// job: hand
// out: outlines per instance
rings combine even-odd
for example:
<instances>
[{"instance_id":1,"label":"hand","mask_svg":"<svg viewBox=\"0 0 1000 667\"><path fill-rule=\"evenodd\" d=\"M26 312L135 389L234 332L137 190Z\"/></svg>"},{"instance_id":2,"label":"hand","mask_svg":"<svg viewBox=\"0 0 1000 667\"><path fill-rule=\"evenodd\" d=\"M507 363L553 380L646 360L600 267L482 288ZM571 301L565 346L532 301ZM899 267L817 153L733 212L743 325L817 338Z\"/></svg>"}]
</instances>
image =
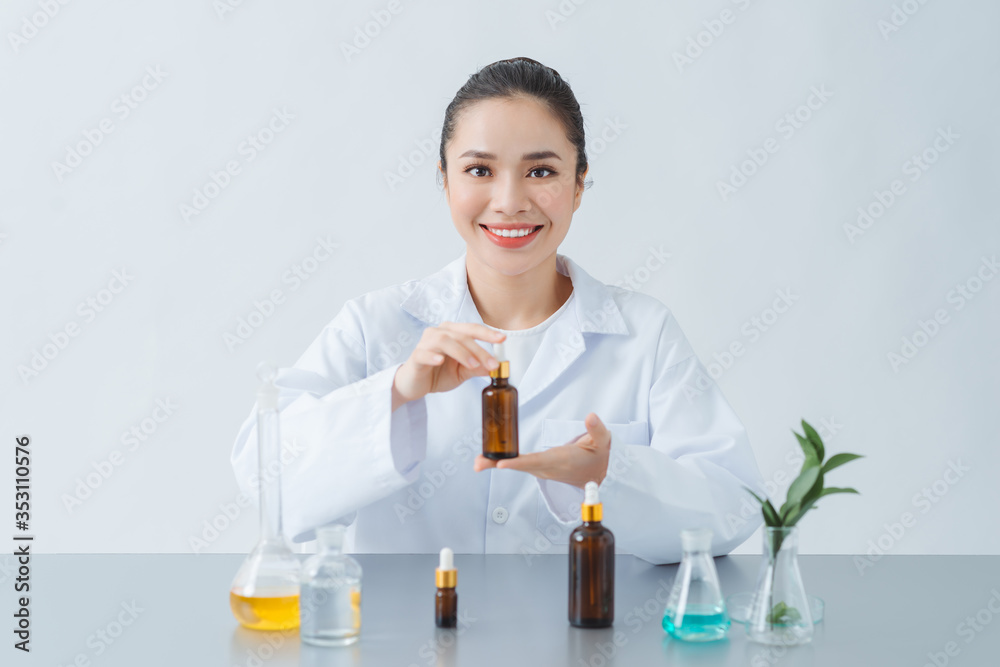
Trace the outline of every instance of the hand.
<instances>
[{"instance_id":1,"label":"hand","mask_svg":"<svg viewBox=\"0 0 1000 667\"><path fill-rule=\"evenodd\" d=\"M606 476L610 452L611 434L595 413L589 413L585 420L587 432L575 440L561 446L554 447L541 452L521 454L517 458L494 461L479 455L475 460L473 469L477 472L489 468L521 470L532 474L541 479L549 479L566 483L581 488L589 481L601 483Z\"/></svg>"},{"instance_id":2,"label":"hand","mask_svg":"<svg viewBox=\"0 0 1000 667\"><path fill-rule=\"evenodd\" d=\"M490 370L498 368L500 363L494 357L475 341L499 342L505 339L505 335L481 324L444 322L439 326L425 328L420 340L408 359L401 365L394 376L392 410L409 401L418 399L429 393L450 391L472 377L488 375Z\"/></svg>"}]
</instances>

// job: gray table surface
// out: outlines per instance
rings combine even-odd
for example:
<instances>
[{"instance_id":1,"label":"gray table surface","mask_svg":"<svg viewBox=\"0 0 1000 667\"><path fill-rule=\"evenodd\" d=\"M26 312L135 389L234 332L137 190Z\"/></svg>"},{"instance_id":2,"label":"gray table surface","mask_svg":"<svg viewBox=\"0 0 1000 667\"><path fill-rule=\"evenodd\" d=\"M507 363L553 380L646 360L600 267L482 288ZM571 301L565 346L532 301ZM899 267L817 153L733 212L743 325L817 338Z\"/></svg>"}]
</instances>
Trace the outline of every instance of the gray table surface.
<instances>
[{"instance_id":1,"label":"gray table surface","mask_svg":"<svg viewBox=\"0 0 1000 667\"><path fill-rule=\"evenodd\" d=\"M232 617L228 601L229 586L243 555L172 555L96 554L32 556L32 652L14 651L9 619L3 665L159 666L164 665L271 667L286 665L486 666L491 665L602 667L609 665L880 665L990 666L1000 664L1000 612L1000 595L1000 556L884 556L860 575L851 556L801 556L800 563L807 591L826 600L826 616L809 645L792 648L772 648L747 642L744 628L735 622L726 641L706 645L686 644L669 639L661 627L662 603L678 566L655 566L632 556L616 556L616 614L613 628L582 630L567 623L567 563L565 555L540 555L529 560L519 555L457 555L460 626L455 630L436 630L433 617L435 555L355 555L364 568L361 639L346 648L318 648L300 643L297 631L264 633L243 629ZM757 555L716 558L724 595L752 589L760 562ZM10 576L5 579L8 615L14 610L14 595Z\"/></svg>"}]
</instances>

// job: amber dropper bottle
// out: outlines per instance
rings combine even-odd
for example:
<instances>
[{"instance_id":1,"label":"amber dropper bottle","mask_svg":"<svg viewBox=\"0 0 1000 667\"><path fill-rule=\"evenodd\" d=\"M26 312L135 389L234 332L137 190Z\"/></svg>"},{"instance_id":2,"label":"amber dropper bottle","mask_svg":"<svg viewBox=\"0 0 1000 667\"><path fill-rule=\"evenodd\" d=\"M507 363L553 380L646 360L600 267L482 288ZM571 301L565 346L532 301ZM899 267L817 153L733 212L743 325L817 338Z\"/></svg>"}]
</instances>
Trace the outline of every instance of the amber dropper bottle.
<instances>
[{"instance_id":1,"label":"amber dropper bottle","mask_svg":"<svg viewBox=\"0 0 1000 667\"><path fill-rule=\"evenodd\" d=\"M573 530L569 538L569 594L568 617L571 625L584 628L608 627L612 625L614 617L614 560L615 552L614 537L611 531L602 525L602 506L598 498L598 484L589 481L585 486L585 498L581 508L582 524Z\"/></svg>"},{"instance_id":2,"label":"amber dropper bottle","mask_svg":"<svg viewBox=\"0 0 1000 667\"><path fill-rule=\"evenodd\" d=\"M516 388L509 384L509 362L506 358L503 342L494 344L494 355L499 363L499 368L490 371L491 384L482 391L482 412L483 456L489 459L498 460L518 457L519 452L518 441L518 393Z\"/></svg>"},{"instance_id":3,"label":"amber dropper bottle","mask_svg":"<svg viewBox=\"0 0 1000 667\"><path fill-rule=\"evenodd\" d=\"M458 597L455 589L457 581L457 571L454 566L453 558L453 551L446 546L440 552L439 566L436 570L435 576L437 589L435 600L435 625L440 628L455 628L457 624L457 605Z\"/></svg>"}]
</instances>

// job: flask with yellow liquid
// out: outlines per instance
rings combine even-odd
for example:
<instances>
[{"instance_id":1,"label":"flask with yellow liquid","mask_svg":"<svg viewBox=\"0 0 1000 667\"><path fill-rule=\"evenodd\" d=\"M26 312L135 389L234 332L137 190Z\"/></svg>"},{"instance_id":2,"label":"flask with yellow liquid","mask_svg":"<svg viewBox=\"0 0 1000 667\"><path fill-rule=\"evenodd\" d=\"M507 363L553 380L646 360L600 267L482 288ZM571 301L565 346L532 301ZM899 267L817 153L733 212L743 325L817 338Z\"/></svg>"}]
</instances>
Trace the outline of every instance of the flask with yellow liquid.
<instances>
[{"instance_id":1,"label":"flask with yellow liquid","mask_svg":"<svg viewBox=\"0 0 1000 667\"><path fill-rule=\"evenodd\" d=\"M278 390L274 382L277 375L276 369L272 364L260 363L257 374L261 382L258 398L257 434L259 454L259 498L261 522L261 536L259 542L240 567L231 585L230 603L233 614L243 626L256 630L280 630L297 628L299 624L299 580L300 564L283 534L281 526L280 479L280 435L278 405Z\"/></svg>"}]
</instances>

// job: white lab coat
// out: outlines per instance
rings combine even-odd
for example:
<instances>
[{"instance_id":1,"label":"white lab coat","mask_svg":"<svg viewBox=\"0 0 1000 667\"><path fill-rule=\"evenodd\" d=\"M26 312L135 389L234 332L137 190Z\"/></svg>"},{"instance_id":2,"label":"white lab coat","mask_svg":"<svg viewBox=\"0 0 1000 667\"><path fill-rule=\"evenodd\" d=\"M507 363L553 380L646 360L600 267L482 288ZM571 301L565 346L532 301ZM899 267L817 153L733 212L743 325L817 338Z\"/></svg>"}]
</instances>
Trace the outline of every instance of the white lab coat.
<instances>
[{"instance_id":1,"label":"white lab coat","mask_svg":"<svg viewBox=\"0 0 1000 667\"><path fill-rule=\"evenodd\" d=\"M578 522L583 490L514 470L473 471L473 460L482 447L481 392L490 379L476 376L450 392L430 394L391 411L391 387L396 369L406 360L426 327L446 321L483 323L468 290L464 254L436 274L368 293L347 302L292 368L280 369L277 379L283 443L282 512L285 533L296 543L314 538L313 528L333 522L349 523L345 550L364 553L429 553L449 545L456 553L518 553L526 555L565 552L568 534ZM669 309L651 296L600 283L563 255L557 255L558 270L571 278L576 300L549 328L519 387L519 444L522 454L562 445L587 431L582 420L593 410L612 432L609 473L600 486L605 525L614 532L617 550L658 564L679 561L681 528L711 527L714 554L726 554L747 539L761 523L760 512L746 513L744 484L758 492L764 485L743 425L694 353ZM241 491L257 499L256 405L237 435L231 459Z\"/></svg>"}]
</instances>

